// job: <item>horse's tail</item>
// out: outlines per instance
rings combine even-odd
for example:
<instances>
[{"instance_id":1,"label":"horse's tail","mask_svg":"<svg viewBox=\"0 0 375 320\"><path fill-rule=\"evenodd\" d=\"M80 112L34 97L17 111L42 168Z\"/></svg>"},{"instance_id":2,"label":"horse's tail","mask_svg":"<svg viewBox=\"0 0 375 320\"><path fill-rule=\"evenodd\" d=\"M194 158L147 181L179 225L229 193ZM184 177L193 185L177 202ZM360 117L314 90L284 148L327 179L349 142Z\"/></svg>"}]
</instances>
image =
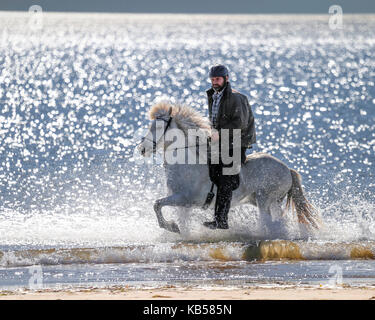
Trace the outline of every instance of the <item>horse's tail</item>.
<instances>
[{"instance_id":1,"label":"horse's tail","mask_svg":"<svg viewBox=\"0 0 375 320\"><path fill-rule=\"evenodd\" d=\"M291 174L292 178L292 186L288 192L287 196L286 209L288 210L291 208L293 212L295 207L297 215L299 222L312 226L318 230L320 222L315 214L316 210L312 204L308 202L304 195L302 186L301 181L301 176L296 170L290 169Z\"/></svg>"}]
</instances>

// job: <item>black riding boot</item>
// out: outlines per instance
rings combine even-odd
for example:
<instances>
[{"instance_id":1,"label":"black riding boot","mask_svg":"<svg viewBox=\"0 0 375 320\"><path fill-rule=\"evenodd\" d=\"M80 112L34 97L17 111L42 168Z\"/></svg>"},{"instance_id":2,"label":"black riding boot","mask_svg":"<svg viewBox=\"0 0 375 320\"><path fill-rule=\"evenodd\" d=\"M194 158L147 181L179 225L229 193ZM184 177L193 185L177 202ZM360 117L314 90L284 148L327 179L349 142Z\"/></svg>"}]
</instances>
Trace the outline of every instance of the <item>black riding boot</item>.
<instances>
[{"instance_id":1,"label":"black riding boot","mask_svg":"<svg viewBox=\"0 0 375 320\"><path fill-rule=\"evenodd\" d=\"M204 221L203 225L211 229L228 229L228 213L230 209L231 202L232 196L233 191L239 187L240 181L239 174L233 175L222 175L222 171L224 166L230 167L232 165L225 165L221 164L209 164L209 168L210 178L217 186L217 195L215 205L215 221L205 222ZM246 159L246 148L241 148L241 162L244 163ZM231 157L233 154L233 150L229 152Z\"/></svg>"},{"instance_id":2,"label":"black riding boot","mask_svg":"<svg viewBox=\"0 0 375 320\"><path fill-rule=\"evenodd\" d=\"M228 214L230 207L232 196L232 188L231 184L224 184L219 186L217 192L217 196L215 204L215 220L210 222L204 222L204 226L205 226L211 229L227 229L229 228L227 220L228 218Z\"/></svg>"}]
</instances>

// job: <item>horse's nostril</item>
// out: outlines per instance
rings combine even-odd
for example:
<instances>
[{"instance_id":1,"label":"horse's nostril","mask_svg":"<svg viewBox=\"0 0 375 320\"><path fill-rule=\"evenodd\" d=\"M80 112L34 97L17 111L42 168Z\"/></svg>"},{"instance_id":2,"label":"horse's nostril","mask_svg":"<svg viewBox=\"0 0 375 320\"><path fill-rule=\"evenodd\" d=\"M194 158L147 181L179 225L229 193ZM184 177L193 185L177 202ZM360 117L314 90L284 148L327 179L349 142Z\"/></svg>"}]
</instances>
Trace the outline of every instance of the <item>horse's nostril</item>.
<instances>
[{"instance_id":1,"label":"horse's nostril","mask_svg":"<svg viewBox=\"0 0 375 320\"><path fill-rule=\"evenodd\" d=\"M145 148L143 148L145 147L141 148L141 154L144 155L145 153Z\"/></svg>"}]
</instances>

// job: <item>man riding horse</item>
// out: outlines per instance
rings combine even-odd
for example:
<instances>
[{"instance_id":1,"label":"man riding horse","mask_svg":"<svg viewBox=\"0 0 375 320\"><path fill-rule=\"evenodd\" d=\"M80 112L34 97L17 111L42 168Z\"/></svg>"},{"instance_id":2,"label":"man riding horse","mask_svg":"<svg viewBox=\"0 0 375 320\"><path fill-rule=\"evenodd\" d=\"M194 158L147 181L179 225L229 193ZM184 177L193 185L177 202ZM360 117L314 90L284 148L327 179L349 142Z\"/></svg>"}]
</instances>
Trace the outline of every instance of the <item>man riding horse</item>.
<instances>
[{"instance_id":1,"label":"man riding horse","mask_svg":"<svg viewBox=\"0 0 375 320\"><path fill-rule=\"evenodd\" d=\"M204 226L213 229L228 229L228 211L229 213L232 197L232 192L239 187L240 180L239 173L235 174L223 174L223 168L232 166L233 162L228 164L222 158L222 134L224 129L229 131L229 145L227 146L230 157L237 154L233 148L240 147L241 163L244 163L246 159L246 150L252 146L256 141L255 127L253 114L250 106L247 97L231 88L228 70L224 65L215 65L210 70L209 76L213 87L206 91L208 99L209 116L213 129L216 129L211 137L211 142L219 142L219 163L213 163L209 160L209 175L211 180L217 187L217 193L215 205L215 221L204 222ZM233 142L233 129L241 129L241 142L240 146L235 146Z\"/></svg>"},{"instance_id":2,"label":"man riding horse","mask_svg":"<svg viewBox=\"0 0 375 320\"><path fill-rule=\"evenodd\" d=\"M149 112L151 123L148 131L137 148L144 157L149 157L160 149L165 159L163 165L167 183L168 195L155 200L154 208L159 226L171 232L180 233L179 225L173 220L165 220L162 209L167 206L184 209L179 212L180 225L186 226L186 219L193 208L211 208L213 186L217 184L218 190L215 205L215 221L203 223L207 228L218 229L228 228L227 218L230 206L236 206L248 203L256 207L259 213L260 227L264 235L270 234L280 238L288 235L287 225L290 217L284 213L290 211L295 212L302 233L306 226L318 229L321 225L318 210L306 199L302 184L302 179L300 174L272 155L262 152L257 152L245 157L246 148L250 147L255 141L254 119L246 97L231 89L226 68L216 66L211 69L212 89L208 90L209 112L212 123L189 106L176 105L166 102L160 102L152 106ZM186 159L200 151L202 146L206 146L207 138L211 138L210 158L202 163L186 163ZM192 129L193 133L199 132L196 143L190 144L189 135ZM184 155L181 162L175 160L175 153ZM233 139L226 144L230 132ZM199 143L201 133L205 144ZM211 190L206 197L204 190L209 190L211 185ZM233 156L227 156L230 148ZM285 208L281 205L286 198ZM202 148L204 153L209 149ZM215 134L215 127L219 131ZM244 163L241 165L241 156ZM228 164L232 161L234 165Z\"/></svg>"}]
</instances>

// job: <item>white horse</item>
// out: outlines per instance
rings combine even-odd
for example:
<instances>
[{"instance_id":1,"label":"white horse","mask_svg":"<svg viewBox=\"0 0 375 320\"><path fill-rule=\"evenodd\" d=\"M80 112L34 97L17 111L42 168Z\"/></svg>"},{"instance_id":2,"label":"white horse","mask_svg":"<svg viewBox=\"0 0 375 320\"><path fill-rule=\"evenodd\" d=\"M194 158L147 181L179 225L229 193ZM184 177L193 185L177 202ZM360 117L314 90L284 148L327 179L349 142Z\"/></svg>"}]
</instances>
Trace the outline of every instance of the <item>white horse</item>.
<instances>
[{"instance_id":1,"label":"white horse","mask_svg":"<svg viewBox=\"0 0 375 320\"><path fill-rule=\"evenodd\" d=\"M280 160L268 154L259 152L248 155L240 171L240 186L233 193L231 207L242 204L249 203L257 207L261 218L268 222L280 220L285 211L281 207L283 200L287 196L286 210L291 209L296 211L299 223L319 229L319 220L315 214L315 209L305 198L301 182L301 176L297 171L290 169ZM154 207L158 221L160 227L175 233L180 233L178 225L173 221L168 221L164 219L162 212L163 206L169 206L187 208L202 207L211 186L208 164L177 164L170 164L164 161L169 196L156 200ZM187 147L172 147L172 143L165 143L164 138L170 129L179 129L187 136L188 129L199 129L206 134L206 139L211 135L211 127L209 121L192 108L185 106L177 106L162 102L153 106L150 110L151 125L148 132L138 147L138 149L143 156L148 157L161 148L164 153L178 150L185 153L185 159L188 159L188 153L197 150L190 148L189 142L185 141ZM209 207L214 208L216 195Z\"/></svg>"}]
</instances>

